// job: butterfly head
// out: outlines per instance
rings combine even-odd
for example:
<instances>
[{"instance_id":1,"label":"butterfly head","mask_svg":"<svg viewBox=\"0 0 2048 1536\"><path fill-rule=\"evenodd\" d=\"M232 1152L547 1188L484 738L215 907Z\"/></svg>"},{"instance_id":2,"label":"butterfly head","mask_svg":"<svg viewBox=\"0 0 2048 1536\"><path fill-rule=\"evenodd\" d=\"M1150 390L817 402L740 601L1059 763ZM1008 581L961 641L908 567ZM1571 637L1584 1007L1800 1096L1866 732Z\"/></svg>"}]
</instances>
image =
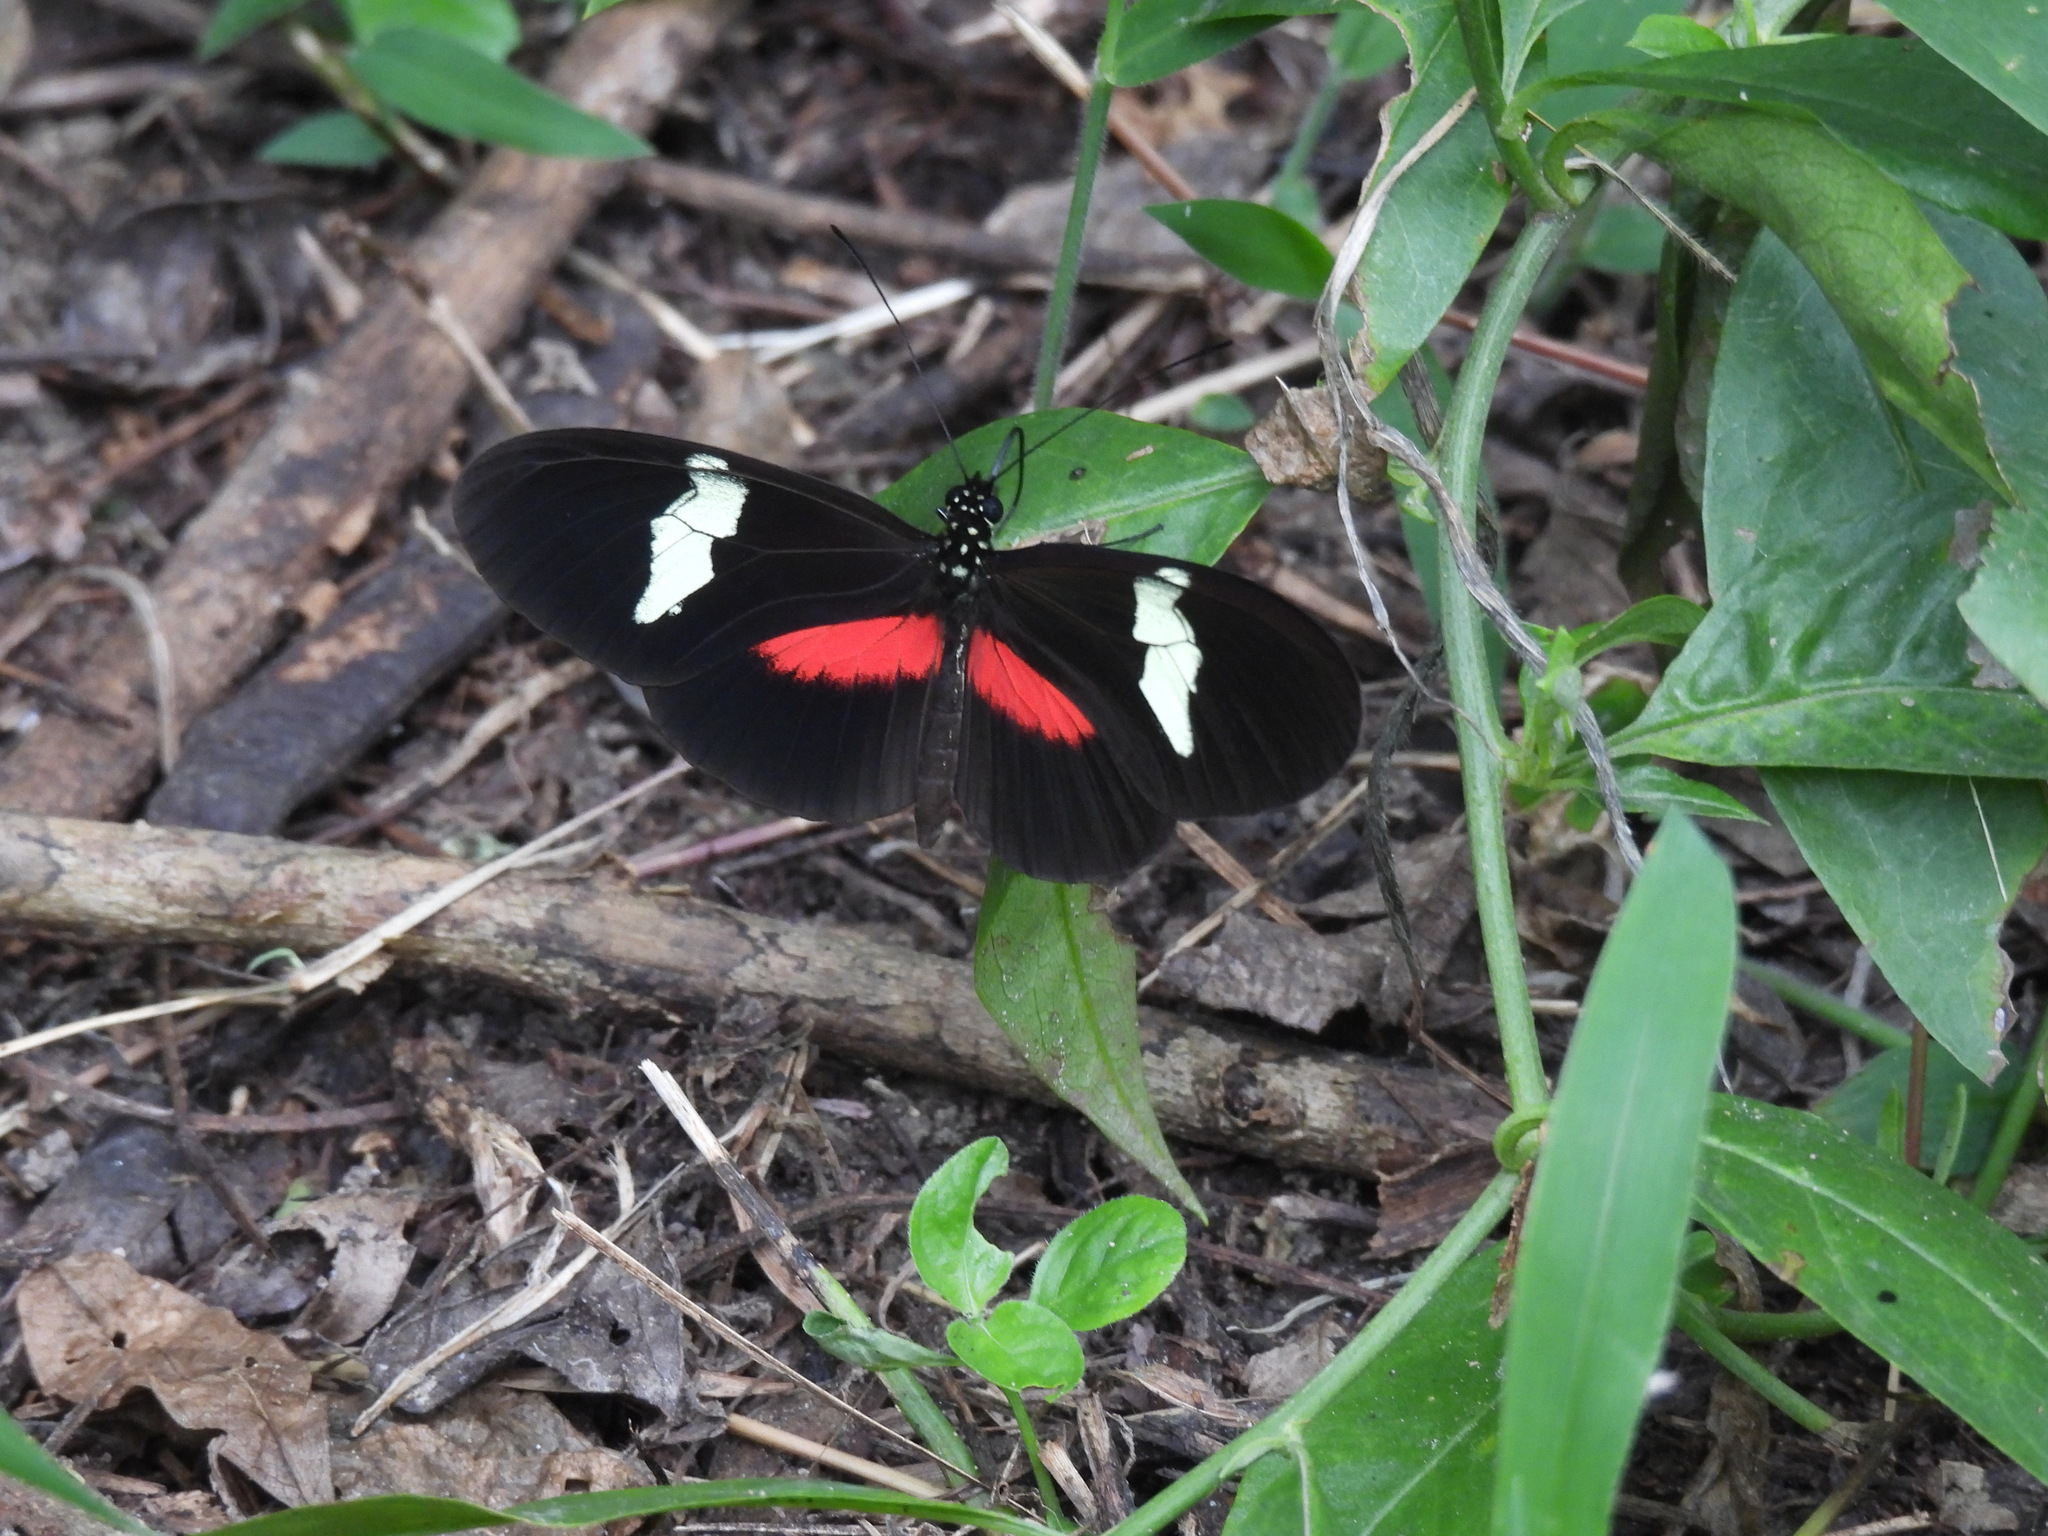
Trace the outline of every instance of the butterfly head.
<instances>
[{"instance_id":1,"label":"butterfly head","mask_svg":"<svg viewBox=\"0 0 2048 1536\"><path fill-rule=\"evenodd\" d=\"M939 510L946 530L936 559L942 580L950 590L963 593L974 586L993 547L993 532L1002 520L1005 510L990 478L974 476L950 490Z\"/></svg>"}]
</instances>

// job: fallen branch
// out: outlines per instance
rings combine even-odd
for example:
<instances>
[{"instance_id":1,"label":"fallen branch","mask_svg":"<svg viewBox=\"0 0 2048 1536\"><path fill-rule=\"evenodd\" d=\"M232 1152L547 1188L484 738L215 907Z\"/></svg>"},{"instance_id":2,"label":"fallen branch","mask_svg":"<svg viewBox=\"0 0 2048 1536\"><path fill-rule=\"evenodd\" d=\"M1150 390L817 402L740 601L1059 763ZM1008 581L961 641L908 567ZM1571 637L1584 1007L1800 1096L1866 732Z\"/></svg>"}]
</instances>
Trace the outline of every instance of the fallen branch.
<instances>
[{"instance_id":1,"label":"fallen branch","mask_svg":"<svg viewBox=\"0 0 2048 1536\"><path fill-rule=\"evenodd\" d=\"M389 943L398 959L492 979L577 1009L657 1010L699 1021L754 1000L768 1002L827 1051L851 1059L1050 1103L1050 1097L980 1007L967 963L887 945L823 925L789 923L692 900L643 896L596 880L576 882L512 873ZM314 953L337 948L469 871L454 861L311 847L276 839L0 813L0 924L118 943L207 942ZM1500 1111L1466 1082L1442 1074L1148 1008L1140 1011L1148 1084L1169 1133L1243 1153L1377 1177L1489 1138Z\"/></svg>"},{"instance_id":2,"label":"fallen branch","mask_svg":"<svg viewBox=\"0 0 2048 1536\"><path fill-rule=\"evenodd\" d=\"M222 698L275 638L277 623L335 550L359 543L383 498L431 455L471 379L470 370L404 283L389 283L321 365L301 378L258 443L182 536L151 586L177 671L176 692L189 719ZM507 336L595 203L623 174L617 165L496 151L408 254L412 266L485 350ZM0 805L62 814L113 816L122 813L148 784L158 752L155 708L142 638L124 625L76 672L78 692L133 723L125 729L52 716L0 763ZM666 0L616 8L577 32L548 81L577 105L633 128L645 127L714 40L723 0Z\"/></svg>"}]
</instances>

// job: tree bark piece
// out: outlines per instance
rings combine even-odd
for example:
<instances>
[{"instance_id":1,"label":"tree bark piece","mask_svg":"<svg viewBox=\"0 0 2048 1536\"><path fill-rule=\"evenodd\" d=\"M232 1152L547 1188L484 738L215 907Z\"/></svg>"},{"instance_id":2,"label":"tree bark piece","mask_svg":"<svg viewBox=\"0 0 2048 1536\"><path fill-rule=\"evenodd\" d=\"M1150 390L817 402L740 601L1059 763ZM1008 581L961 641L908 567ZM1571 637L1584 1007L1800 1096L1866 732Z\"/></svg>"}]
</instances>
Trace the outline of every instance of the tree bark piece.
<instances>
[{"instance_id":1,"label":"tree bark piece","mask_svg":"<svg viewBox=\"0 0 2048 1536\"><path fill-rule=\"evenodd\" d=\"M979 1005L968 964L868 940L824 925L793 924L692 900L658 899L600 883L552 880L509 874L393 943L400 958L495 980L576 1008L660 1009L699 1019L754 999L772 1004L832 1054L1038 1100L1050 1098ZM468 870L458 862L310 847L281 840L0 813L0 923L118 943L217 942L314 954L337 946ZM1232 1026L1146 1009L1140 1011L1148 1084L1169 1133L1280 1161L1376 1177L1488 1141L1500 1111L1476 1089L1447 1074L1264 1037Z\"/></svg>"},{"instance_id":2,"label":"tree bark piece","mask_svg":"<svg viewBox=\"0 0 2048 1536\"><path fill-rule=\"evenodd\" d=\"M405 285L393 281L321 365L300 376L271 428L185 533L151 585L177 670L178 705L188 720L225 695L275 638L279 617L339 545L359 537L379 502L431 454L470 381L466 366ZM501 343L598 199L620 182L620 165L496 151L409 253L412 265L486 350ZM0 763L0 807L109 818L123 813L147 786L155 765L155 722L143 642L130 623L101 646L76 680L80 694L132 722L127 730L53 716ZM579 31L548 78L551 86L578 105L632 128L646 127L692 65L714 42L725 0L659 0L608 11Z\"/></svg>"}]
</instances>

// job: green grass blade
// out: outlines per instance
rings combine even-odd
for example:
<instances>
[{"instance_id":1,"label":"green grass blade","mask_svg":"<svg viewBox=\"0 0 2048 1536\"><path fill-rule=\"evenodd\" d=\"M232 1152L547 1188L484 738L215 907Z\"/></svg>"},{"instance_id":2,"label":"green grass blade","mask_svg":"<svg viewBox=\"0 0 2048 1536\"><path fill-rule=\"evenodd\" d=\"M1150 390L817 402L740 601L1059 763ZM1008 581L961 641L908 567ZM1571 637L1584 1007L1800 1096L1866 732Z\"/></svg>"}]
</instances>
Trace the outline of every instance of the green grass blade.
<instances>
[{"instance_id":1,"label":"green grass blade","mask_svg":"<svg viewBox=\"0 0 2048 1536\"><path fill-rule=\"evenodd\" d=\"M28 1435L11 1414L0 1412L0 1472L81 1510L115 1528L148 1536L148 1528L122 1512L80 1479Z\"/></svg>"}]
</instances>

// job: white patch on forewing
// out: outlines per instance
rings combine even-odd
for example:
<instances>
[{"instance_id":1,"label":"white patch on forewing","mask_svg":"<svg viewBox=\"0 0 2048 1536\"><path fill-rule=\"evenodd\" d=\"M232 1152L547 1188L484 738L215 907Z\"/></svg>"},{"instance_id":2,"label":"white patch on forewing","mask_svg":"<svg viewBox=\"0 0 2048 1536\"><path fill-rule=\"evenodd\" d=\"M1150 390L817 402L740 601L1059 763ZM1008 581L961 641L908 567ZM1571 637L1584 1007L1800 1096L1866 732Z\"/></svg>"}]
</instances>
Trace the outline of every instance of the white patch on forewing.
<instances>
[{"instance_id":1,"label":"white patch on forewing","mask_svg":"<svg viewBox=\"0 0 2048 1536\"><path fill-rule=\"evenodd\" d=\"M1192 757L1195 748L1191 716L1191 703L1202 658L1191 624L1176 605L1192 579L1185 570L1165 568L1135 581L1136 607L1132 637L1148 648L1139 688L1173 749L1182 757Z\"/></svg>"},{"instance_id":2,"label":"white patch on forewing","mask_svg":"<svg viewBox=\"0 0 2048 1536\"><path fill-rule=\"evenodd\" d=\"M733 537L746 502L747 483L727 472L727 460L701 452L685 460L693 475L693 485L653 520L650 530L651 546L649 580L632 616L636 624L649 624L676 612L684 602L713 579L712 548L715 539Z\"/></svg>"}]
</instances>

